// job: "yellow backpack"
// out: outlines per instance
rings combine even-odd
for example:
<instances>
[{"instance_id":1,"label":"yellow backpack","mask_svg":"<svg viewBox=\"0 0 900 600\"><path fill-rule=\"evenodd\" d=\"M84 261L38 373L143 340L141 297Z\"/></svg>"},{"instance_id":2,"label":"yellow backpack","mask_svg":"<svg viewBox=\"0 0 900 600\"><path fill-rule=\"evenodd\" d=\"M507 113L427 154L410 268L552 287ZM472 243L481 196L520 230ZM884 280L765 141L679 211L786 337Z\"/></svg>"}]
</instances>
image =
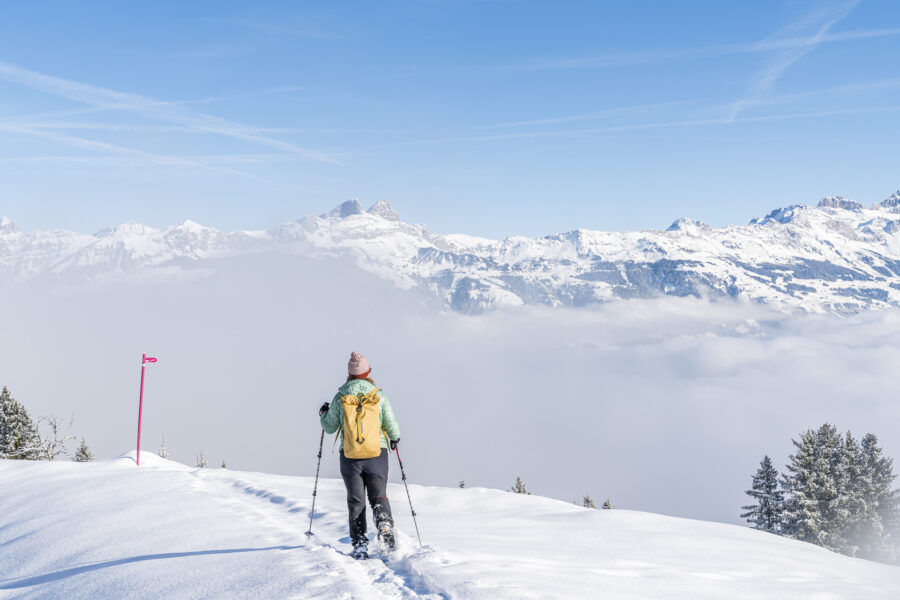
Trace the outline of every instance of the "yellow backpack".
<instances>
[{"instance_id":1,"label":"yellow backpack","mask_svg":"<svg viewBox=\"0 0 900 600\"><path fill-rule=\"evenodd\" d=\"M345 457L355 459L372 458L380 455L382 429L380 419L380 399L378 395L379 388L375 388L366 394L346 395L341 397L344 417L338 436L343 429L343 449Z\"/></svg>"}]
</instances>

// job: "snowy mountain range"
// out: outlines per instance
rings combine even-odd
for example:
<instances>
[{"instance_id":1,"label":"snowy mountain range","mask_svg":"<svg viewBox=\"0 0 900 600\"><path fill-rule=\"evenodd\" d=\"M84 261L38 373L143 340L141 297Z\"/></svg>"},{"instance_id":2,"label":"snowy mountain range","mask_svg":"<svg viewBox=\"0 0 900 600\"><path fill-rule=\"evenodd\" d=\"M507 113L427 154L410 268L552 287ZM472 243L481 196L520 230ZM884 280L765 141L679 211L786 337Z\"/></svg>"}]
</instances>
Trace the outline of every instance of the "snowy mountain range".
<instances>
[{"instance_id":1,"label":"snowy mountain range","mask_svg":"<svg viewBox=\"0 0 900 600\"><path fill-rule=\"evenodd\" d=\"M743 226L714 227L682 217L665 230L606 232L581 229L535 238L513 236L497 241L460 234L440 235L423 226L405 223L384 199L365 211L355 198L324 214L290 222L267 231L240 231L227 233L189 221L163 229L129 223L89 235L63 230L24 232L8 218L0 218L0 277L17 281L48 277L74 283L136 274L186 272L212 259L276 250L314 257L337 257L394 282L403 289L418 288L439 299L447 309L473 314L497 307L523 305L582 306L619 298L646 298L660 295L730 297L765 303L784 311L850 313L872 308L900 306L900 191L868 208L842 197L826 197L815 206L796 205L780 208Z\"/></svg>"}]
</instances>

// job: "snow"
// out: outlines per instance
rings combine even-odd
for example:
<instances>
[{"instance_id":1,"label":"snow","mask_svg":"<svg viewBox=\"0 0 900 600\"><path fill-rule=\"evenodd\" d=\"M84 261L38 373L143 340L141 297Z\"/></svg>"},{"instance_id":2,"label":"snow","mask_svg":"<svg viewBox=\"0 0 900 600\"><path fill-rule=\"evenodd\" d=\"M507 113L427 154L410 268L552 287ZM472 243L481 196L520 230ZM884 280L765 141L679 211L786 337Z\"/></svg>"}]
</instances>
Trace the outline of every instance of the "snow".
<instances>
[{"instance_id":1,"label":"snow","mask_svg":"<svg viewBox=\"0 0 900 600\"><path fill-rule=\"evenodd\" d=\"M410 487L425 547L419 549L402 486L388 486L401 544L392 560L355 562L347 556L345 493L341 481L321 478L311 541L306 538L313 479L215 469L193 469L143 452L137 468L133 452L115 459L90 463L0 461L0 548L0 598L419 598L502 599L557 598L723 598L872 599L900 597L900 568L837 555L815 546L740 527L624 510L589 510L556 500L481 488ZM418 466L408 456L405 465L412 479Z\"/></svg>"},{"instance_id":2,"label":"snow","mask_svg":"<svg viewBox=\"0 0 900 600\"><path fill-rule=\"evenodd\" d=\"M4 216L0 218L0 235L19 233L21 231L17 225L12 220Z\"/></svg>"},{"instance_id":3,"label":"snow","mask_svg":"<svg viewBox=\"0 0 900 600\"><path fill-rule=\"evenodd\" d=\"M367 211L353 198L328 212L264 231L223 232L189 221L161 230L130 223L89 236L68 232L15 232L9 220L0 223L0 273L21 280L48 274L76 283L125 274L173 267L187 269L198 261L239 256L265 250L346 260L404 289L421 289L453 311L473 313L513 305L580 306L621 298L653 298L662 295L738 298L767 304L781 311L843 314L900 305L900 259L897 211L899 192L866 210L860 203L837 196L824 198L814 207L798 204L780 208L743 226L714 227L683 217L666 230L609 232L581 229L535 238L516 236L493 240L460 234L440 235L423 226L403 223L387 201L381 199Z\"/></svg>"}]
</instances>

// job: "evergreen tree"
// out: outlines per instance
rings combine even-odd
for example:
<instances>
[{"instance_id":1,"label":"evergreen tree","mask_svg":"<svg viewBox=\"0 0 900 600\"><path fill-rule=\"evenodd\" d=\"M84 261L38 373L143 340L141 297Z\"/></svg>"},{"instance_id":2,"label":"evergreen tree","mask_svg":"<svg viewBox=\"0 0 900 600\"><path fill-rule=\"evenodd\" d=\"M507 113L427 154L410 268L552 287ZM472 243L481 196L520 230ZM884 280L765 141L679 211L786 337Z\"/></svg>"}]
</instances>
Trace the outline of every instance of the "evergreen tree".
<instances>
[{"instance_id":1,"label":"evergreen tree","mask_svg":"<svg viewBox=\"0 0 900 600\"><path fill-rule=\"evenodd\" d=\"M601 506L601 508L606 510L610 510L615 508L611 502L610 498L607 498Z\"/></svg>"},{"instance_id":2,"label":"evergreen tree","mask_svg":"<svg viewBox=\"0 0 900 600\"><path fill-rule=\"evenodd\" d=\"M460 480L459 484L458 485L459 488L464 488L466 487L466 483L465 480Z\"/></svg>"},{"instance_id":3,"label":"evergreen tree","mask_svg":"<svg viewBox=\"0 0 900 600\"><path fill-rule=\"evenodd\" d=\"M900 560L900 491L891 489L895 476L892 465L893 460L883 455L882 449L878 444L878 438L873 434L868 434L862 439L861 450L868 485L865 500L868 505L873 507L874 523L869 524L866 530L867 536L862 539L860 556L892 562Z\"/></svg>"},{"instance_id":4,"label":"evergreen tree","mask_svg":"<svg viewBox=\"0 0 900 600\"><path fill-rule=\"evenodd\" d=\"M0 390L0 458L5 458L9 442L9 428L7 414L10 410L11 402L11 396L6 386Z\"/></svg>"},{"instance_id":5,"label":"evergreen tree","mask_svg":"<svg viewBox=\"0 0 900 600\"><path fill-rule=\"evenodd\" d=\"M221 464L221 468L223 469L227 469L226 461L223 459Z\"/></svg>"},{"instance_id":6,"label":"evergreen tree","mask_svg":"<svg viewBox=\"0 0 900 600\"><path fill-rule=\"evenodd\" d=\"M849 545L844 536L852 523L850 516L850 485L843 439L834 426L825 423L816 431L809 430L801 435L801 442L793 441L798 451L790 457L791 463L786 466L790 473L783 479L784 488L791 496L785 503L784 516L785 533L791 537L816 544L838 552L847 551Z\"/></svg>"},{"instance_id":7,"label":"evergreen tree","mask_svg":"<svg viewBox=\"0 0 900 600\"><path fill-rule=\"evenodd\" d=\"M5 385L0 392L0 458L16 459L37 460L41 458L41 447L40 438L36 427L27 410L11 396Z\"/></svg>"},{"instance_id":8,"label":"evergreen tree","mask_svg":"<svg viewBox=\"0 0 900 600\"><path fill-rule=\"evenodd\" d=\"M757 529L774 533L780 533L784 503L783 492L778 489L778 472L773 466L770 458L766 454L761 461L760 466L752 480L752 489L745 492L755 500L756 504L740 507L748 512L740 515Z\"/></svg>"},{"instance_id":9,"label":"evergreen tree","mask_svg":"<svg viewBox=\"0 0 900 600\"><path fill-rule=\"evenodd\" d=\"M589 494L584 494L583 499L582 505L586 508L596 509L596 506L594 502L591 498Z\"/></svg>"},{"instance_id":10,"label":"evergreen tree","mask_svg":"<svg viewBox=\"0 0 900 600\"><path fill-rule=\"evenodd\" d=\"M171 456L168 451L166 446L165 439L164 435L163 435L160 449L158 453L159 457L165 459L170 460Z\"/></svg>"},{"instance_id":11,"label":"evergreen tree","mask_svg":"<svg viewBox=\"0 0 900 600\"><path fill-rule=\"evenodd\" d=\"M867 468L864 452L849 430L845 437L843 446L844 460L847 478L846 502L847 517L843 524L843 530L841 536L846 542L841 552L851 556L859 556L863 547L870 545L873 539L877 540L881 535L881 525L872 500L872 477Z\"/></svg>"},{"instance_id":12,"label":"evergreen tree","mask_svg":"<svg viewBox=\"0 0 900 600\"><path fill-rule=\"evenodd\" d=\"M73 460L76 462L87 462L92 461L94 457L85 442L84 438L82 438L81 443L79 447L76 452Z\"/></svg>"},{"instance_id":13,"label":"evergreen tree","mask_svg":"<svg viewBox=\"0 0 900 600\"><path fill-rule=\"evenodd\" d=\"M800 435L800 441L791 440L797 449L795 453L789 457L790 462L786 467L789 473L783 476L782 484L789 497L784 503L783 518L783 532L793 538L814 543L818 540L817 536L822 524L814 492L814 468L816 460L816 453L815 433L810 429Z\"/></svg>"},{"instance_id":14,"label":"evergreen tree","mask_svg":"<svg viewBox=\"0 0 900 600\"><path fill-rule=\"evenodd\" d=\"M532 493L527 490L521 478L517 476L516 483L511 487L509 491L511 491L515 493L520 494L530 495Z\"/></svg>"},{"instance_id":15,"label":"evergreen tree","mask_svg":"<svg viewBox=\"0 0 900 600\"><path fill-rule=\"evenodd\" d=\"M202 451L198 454L196 465L196 467L201 468L206 468L208 464L207 458L205 456Z\"/></svg>"},{"instance_id":16,"label":"evergreen tree","mask_svg":"<svg viewBox=\"0 0 900 600\"><path fill-rule=\"evenodd\" d=\"M852 525L850 510L851 499L850 494L851 487L845 451L845 442L835 426L825 423L817 432L817 442L820 452L816 470L819 483L819 491L818 500L823 517L824 526L820 534L820 545L835 551L847 553L850 546L844 536L846 532Z\"/></svg>"}]
</instances>

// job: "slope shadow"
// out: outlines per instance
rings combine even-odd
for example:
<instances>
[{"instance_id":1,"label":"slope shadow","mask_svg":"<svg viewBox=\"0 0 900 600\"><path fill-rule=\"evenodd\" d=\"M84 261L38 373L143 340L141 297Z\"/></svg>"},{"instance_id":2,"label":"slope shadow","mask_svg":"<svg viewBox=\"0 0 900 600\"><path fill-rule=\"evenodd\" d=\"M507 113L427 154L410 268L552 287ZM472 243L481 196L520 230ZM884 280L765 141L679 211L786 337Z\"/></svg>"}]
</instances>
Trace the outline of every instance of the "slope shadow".
<instances>
[{"instance_id":1,"label":"slope shadow","mask_svg":"<svg viewBox=\"0 0 900 600\"><path fill-rule=\"evenodd\" d=\"M125 564L145 561L187 557L205 555L228 554L280 550L292 550L301 548L303 546L286 546L282 545L260 548L243 548L165 553L136 556L80 566L35 576L12 580L0 580L0 590L23 588L51 582L93 571Z\"/></svg>"}]
</instances>

